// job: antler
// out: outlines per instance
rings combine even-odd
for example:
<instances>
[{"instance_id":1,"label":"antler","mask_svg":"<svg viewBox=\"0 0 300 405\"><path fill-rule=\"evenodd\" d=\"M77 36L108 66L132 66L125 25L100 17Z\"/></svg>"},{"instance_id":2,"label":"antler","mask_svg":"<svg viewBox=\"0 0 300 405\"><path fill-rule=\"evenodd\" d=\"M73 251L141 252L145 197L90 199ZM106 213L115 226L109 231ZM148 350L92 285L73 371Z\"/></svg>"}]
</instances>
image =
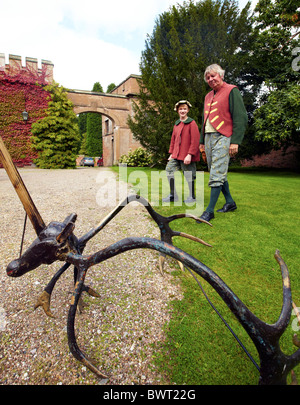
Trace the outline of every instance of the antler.
<instances>
[{"instance_id":1,"label":"antler","mask_svg":"<svg viewBox=\"0 0 300 405\"><path fill-rule=\"evenodd\" d=\"M169 227L169 223L177 219L182 218L191 218L195 220L200 221L212 226L209 222L192 215L188 214L179 214L168 217L165 217L159 214L154 210L150 204L144 197L134 194L128 196L101 221L100 224L79 239L79 245L83 246L101 230L127 205L132 202L137 202L143 205L154 220L157 224L160 230L161 240L172 243L172 236L180 236L195 240L208 246L212 246L207 243L196 237L179 232L174 231Z\"/></svg>"},{"instance_id":2,"label":"antler","mask_svg":"<svg viewBox=\"0 0 300 405\"><path fill-rule=\"evenodd\" d=\"M201 262L180 249L165 242L149 238L126 238L92 255L86 257L72 253L68 254L66 260L80 269L75 291L71 304L68 317L68 331L69 347L74 356L80 361L84 360L84 364L99 376L104 376L93 364L88 362L86 357L79 348L76 342L74 326L77 304L81 294L85 276L89 267L129 250L143 248L149 248L170 256L181 262L207 281L213 287L236 317L248 334L257 348L260 359L260 373L259 384L286 384L287 375L300 361L300 348L291 357L283 354L279 345L279 340L289 323L292 304L289 274L286 266L277 250L274 256L280 265L283 282L283 304L281 313L277 322L272 325L266 324L254 315L245 305L230 289L219 276Z\"/></svg>"},{"instance_id":3,"label":"antler","mask_svg":"<svg viewBox=\"0 0 300 405\"><path fill-rule=\"evenodd\" d=\"M191 235L185 233L172 230L169 225L173 221L182 218L189 218L208 224L209 226L213 226L208 222L195 216L189 214L183 213L166 217L159 214L154 210L150 204L144 197L137 195L132 194L128 196L113 210L101 221L101 223L81 238L79 240L80 251L84 247L89 240L93 237L101 230L128 204L132 202L137 202L144 206L150 215L154 220L158 226L160 231L161 240L170 244L172 244L172 238L175 236L180 236L197 242L209 247L211 247L211 245L201 239ZM165 258L165 254L160 254L159 265L161 273L163 275L163 270ZM182 269L181 261L179 263Z\"/></svg>"},{"instance_id":4,"label":"antler","mask_svg":"<svg viewBox=\"0 0 300 405\"><path fill-rule=\"evenodd\" d=\"M94 228L78 239L76 237L76 243L74 247L78 254L82 254L88 241L94 237L127 205L133 202L138 202L144 206L160 228L161 240L172 244L172 237L179 236L187 238L207 246L212 246L199 238L180 232L174 231L170 228L169 223L180 218L191 218L197 221L201 221L211 226L210 223L195 216L187 214L181 214L165 217L157 213L152 207L146 199L137 195L128 196L116 207ZM56 283L60 277L68 268L71 264L65 263L57 272L50 281L39 298L35 306L35 309L41 306L44 310L47 316L54 317L50 309L50 305L51 295ZM161 273L163 274L163 267L165 258L165 254L161 254L159 260L159 265ZM83 288L89 295L98 296L100 295L89 287L85 286ZM179 261L180 265L182 269L182 263Z\"/></svg>"}]
</instances>

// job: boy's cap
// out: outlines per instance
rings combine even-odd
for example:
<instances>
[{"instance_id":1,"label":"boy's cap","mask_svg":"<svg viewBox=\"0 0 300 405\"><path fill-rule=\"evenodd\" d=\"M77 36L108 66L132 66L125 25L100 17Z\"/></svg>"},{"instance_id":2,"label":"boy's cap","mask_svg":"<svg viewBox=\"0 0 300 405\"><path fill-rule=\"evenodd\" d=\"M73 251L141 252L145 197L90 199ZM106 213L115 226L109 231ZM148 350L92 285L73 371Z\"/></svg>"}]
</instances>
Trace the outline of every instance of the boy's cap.
<instances>
[{"instance_id":1,"label":"boy's cap","mask_svg":"<svg viewBox=\"0 0 300 405\"><path fill-rule=\"evenodd\" d=\"M178 107L182 104L187 104L189 108L190 107L191 108L192 106L189 101L185 100L181 100L179 101L175 104L174 111L177 111Z\"/></svg>"}]
</instances>

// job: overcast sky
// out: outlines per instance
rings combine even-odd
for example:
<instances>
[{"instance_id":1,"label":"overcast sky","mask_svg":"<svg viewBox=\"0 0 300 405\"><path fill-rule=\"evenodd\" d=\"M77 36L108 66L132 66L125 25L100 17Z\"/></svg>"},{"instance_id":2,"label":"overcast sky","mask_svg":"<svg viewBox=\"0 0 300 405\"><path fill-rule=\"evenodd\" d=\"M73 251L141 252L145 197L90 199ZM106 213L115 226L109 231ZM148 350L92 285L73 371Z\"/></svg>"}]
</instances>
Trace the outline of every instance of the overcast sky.
<instances>
[{"instance_id":1,"label":"overcast sky","mask_svg":"<svg viewBox=\"0 0 300 405\"><path fill-rule=\"evenodd\" d=\"M156 19L159 15L168 10L171 5L184 4L184 0L53 0L49 1L35 0L16 0L9 2L3 0L0 4L0 52L5 54L7 64L9 54L20 55L25 64L25 57L37 58L40 66L41 59L50 60L54 65L54 80L64 87L82 90L91 90L95 82L100 82L105 92L110 83L119 84L131 74L139 74L139 66L141 54L145 47L146 35L152 33ZM240 8L245 6L248 0L239 0ZM252 0L252 5L258 1Z\"/></svg>"}]
</instances>

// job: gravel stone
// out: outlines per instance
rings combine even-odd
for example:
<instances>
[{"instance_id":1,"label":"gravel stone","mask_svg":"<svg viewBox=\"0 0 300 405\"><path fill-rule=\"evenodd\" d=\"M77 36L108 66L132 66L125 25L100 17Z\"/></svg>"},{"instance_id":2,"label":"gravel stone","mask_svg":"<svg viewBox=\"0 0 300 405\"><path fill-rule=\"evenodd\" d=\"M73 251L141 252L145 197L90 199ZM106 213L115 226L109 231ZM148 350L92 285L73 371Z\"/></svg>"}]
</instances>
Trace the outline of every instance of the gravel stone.
<instances>
[{"instance_id":1,"label":"gravel stone","mask_svg":"<svg viewBox=\"0 0 300 405\"><path fill-rule=\"evenodd\" d=\"M172 260L166 260L164 277L160 272L158 265L159 253L144 248L121 254L89 269L84 283L100 293L100 299L83 294L84 308L82 313L77 312L75 325L79 347L91 358L108 378L100 380L69 353L66 330L69 303L73 287L73 268L69 268L58 281L51 296L51 310L56 318L48 318L41 307L34 310L36 300L62 263L43 265L19 278L9 278L6 273L7 264L19 256L25 213L22 205L4 169L0 169L0 378L0 385L64 385L79 384L100 385L167 384L166 377L160 374L153 364L154 352L153 343L165 340L164 326L171 318L170 301L182 297L181 292L172 275ZM107 207L107 193L119 186L116 174L105 168L78 168L74 170L43 170L35 168L20 168L19 172L37 208L46 224L52 221L62 221L72 212L78 213L74 233L78 238L100 223L116 204ZM159 238L159 230L143 206L136 202L128 205L87 244L84 254L93 253L117 241L129 236L145 236ZM23 253L36 237L34 229L28 219L24 240ZM127 187L123 182L121 189L126 193ZM109 177L109 190L104 180ZM125 196L117 195L116 203Z\"/></svg>"}]
</instances>

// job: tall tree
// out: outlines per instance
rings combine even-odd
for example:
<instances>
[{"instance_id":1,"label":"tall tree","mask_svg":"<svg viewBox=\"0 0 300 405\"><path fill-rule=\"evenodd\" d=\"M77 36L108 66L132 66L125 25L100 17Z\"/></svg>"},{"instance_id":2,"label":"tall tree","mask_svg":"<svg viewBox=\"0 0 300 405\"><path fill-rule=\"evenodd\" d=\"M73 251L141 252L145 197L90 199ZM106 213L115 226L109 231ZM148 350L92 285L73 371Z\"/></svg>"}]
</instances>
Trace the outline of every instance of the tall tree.
<instances>
[{"instance_id":1,"label":"tall tree","mask_svg":"<svg viewBox=\"0 0 300 405\"><path fill-rule=\"evenodd\" d=\"M253 43L253 51L252 64L263 79L265 91L259 99L259 106L254 115L254 126L256 130L256 138L268 143L274 148L287 147L292 144L300 144L300 77L298 65L294 63L297 55L300 51L300 17L299 2L295 0L260 0L255 9L254 20L257 32L256 39Z\"/></svg>"},{"instance_id":2,"label":"tall tree","mask_svg":"<svg viewBox=\"0 0 300 405\"><path fill-rule=\"evenodd\" d=\"M285 87L281 86L277 89L270 92L264 103L255 111L254 118L254 123L256 131L256 138L266 142L271 145L273 149L278 149L282 147L286 148L292 145L300 145L300 86L296 83L287 83Z\"/></svg>"},{"instance_id":3,"label":"tall tree","mask_svg":"<svg viewBox=\"0 0 300 405\"><path fill-rule=\"evenodd\" d=\"M110 83L107 88L107 91L105 92L109 93L116 87L115 83Z\"/></svg>"},{"instance_id":4,"label":"tall tree","mask_svg":"<svg viewBox=\"0 0 300 405\"><path fill-rule=\"evenodd\" d=\"M78 116L78 122L79 130L81 138L84 136L82 135L86 133L87 121L87 113L80 113Z\"/></svg>"},{"instance_id":5,"label":"tall tree","mask_svg":"<svg viewBox=\"0 0 300 405\"><path fill-rule=\"evenodd\" d=\"M260 0L255 7L253 21L254 21L256 34L253 44L253 55L250 62L255 66L265 82L270 83L277 88L286 85L287 81L292 82L299 81L299 75L292 67L293 49L300 45L299 41L300 27L300 19L299 2L296 0Z\"/></svg>"},{"instance_id":6,"label":"tall tree","mask_svg":"<svg viewBox=\"0 0 300 405\"><path fill-rule=\"evenodd\" d=\"M31 140L33 150L38 151L38 157L35 162L39 168L76 168L76 160L80 139L77 118L73 110L73 104L68 98L65 89L54 82L44 88L50 93L50 99L45 117L38 121L32 124L32 133Z\"/></svg>"},{"instance_id":7,"label":"tall tree","mask_svg":"<svg viewBox=\"0 0 300 405\"><path fill-rule=\"evenodd\" d=\"M171 132L174 121L177 117L173 109L176 102L181 99L188 99L193 107L190 112L191 116L201 125L204 98L208 88L202 76L207 65L218 62L226 71L226 81L238 85L243 94L247 93L247 81L242 77L241 73L248 57L248 50L252 35L251 22L249 16L250 2L240 13L237 1L233 0L204 0L196 3L189 1L181 5L174 6L158 17L152 35L148 35L141 61L141 93L135 106L135 118L129 118L129 125L134 135L144 147L151 151L157 161L163 161L167 156ZM255 95L248 92L248 105L250 105Z\"/></svg>"},{"instance_id":8,"label":"tall tree","mask_svg":"<svg viewBox=\"0 0 300 405\"><path fill-rule=\"evenodd\" d=\"M81 155L86 155L87 151L86 152L86 148L87 128L87 119L88 113L80 113L77 117L79 130L80 138L80 147L78 153Z\"/></svg>"},{"instance_id":9,"label":"tall tree","mask_svg":"<svg viewBox=\"0 0 300 405\"><path fill-rule=\"evenodd\" d=\"M87 154L91 156L102 156L102 115L98 113L88 113L87 116L86 128L87 132L86 142L87 146ZM103 92L103 88L99 82L96 82L93 87L92 92Z\"/></svg>"}]
</instances>

